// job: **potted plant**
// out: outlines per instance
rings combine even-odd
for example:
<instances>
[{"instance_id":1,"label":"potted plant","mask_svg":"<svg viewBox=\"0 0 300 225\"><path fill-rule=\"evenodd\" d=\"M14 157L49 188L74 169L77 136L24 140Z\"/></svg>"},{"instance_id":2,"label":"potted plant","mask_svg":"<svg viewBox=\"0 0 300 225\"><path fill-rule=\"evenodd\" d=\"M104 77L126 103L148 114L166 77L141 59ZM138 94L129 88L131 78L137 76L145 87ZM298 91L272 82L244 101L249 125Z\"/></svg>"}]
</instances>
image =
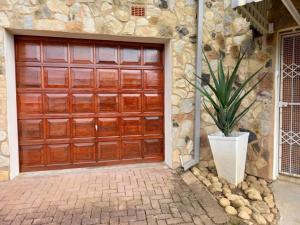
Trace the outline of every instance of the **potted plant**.
<instances>
[{"instance_id":1,"label":"potted plant","mask_svg":"<svg viewBox=\"0 0 300 225\"><path fill-rule=\"evenodd\" d=\"M240 120L249 110L255 102L255 100L245 108L241 107L242 102L257 86L262 80L266 74L258 79L257 75L259 74L263 67L250 76L237 86L236 85L238 77L238 70L245 55L240 53L232 72L228 69L226 73L223 63L223 58L218 59L218 66L216 74L213 70L205 54L203 55L208 66L210 75L212 79L212 84L204 81L206 85L201 86L195 85L192 81L186 80L200 91L204 98L203 107L213 120L220 131L216 133L208 135L208 137L212 152L217 171L219 177L226 179L230 183L236 185L243 181L245 169L249 132L239 132L235 130L237 124ZM196 79L200 79L202 78L196 75ZM207 101L211 107L206 102Z\"/></svg>"}]
</instances>

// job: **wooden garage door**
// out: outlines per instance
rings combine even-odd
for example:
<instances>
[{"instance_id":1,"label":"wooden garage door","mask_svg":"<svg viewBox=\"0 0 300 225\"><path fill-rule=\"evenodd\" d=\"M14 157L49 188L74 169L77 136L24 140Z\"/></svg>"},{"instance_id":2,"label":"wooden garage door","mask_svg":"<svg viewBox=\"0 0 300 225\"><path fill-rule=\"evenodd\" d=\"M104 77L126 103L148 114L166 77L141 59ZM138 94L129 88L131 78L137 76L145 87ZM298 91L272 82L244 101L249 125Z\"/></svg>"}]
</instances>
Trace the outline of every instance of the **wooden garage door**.
<instances>
[{"instance_id":1,"label":"wooden garage door","mask_svg":"<svg viewBox=\"0 0 300 225\"><path fill-rule=\"evenodd\" d=\"M15 36L16 55L16 76L18 111L19 149L21 171L30 171L113 164L160 161L164 159L164 131L163 52L163 46L156 45L66 39Z\"/></svg>"}]
</instances>

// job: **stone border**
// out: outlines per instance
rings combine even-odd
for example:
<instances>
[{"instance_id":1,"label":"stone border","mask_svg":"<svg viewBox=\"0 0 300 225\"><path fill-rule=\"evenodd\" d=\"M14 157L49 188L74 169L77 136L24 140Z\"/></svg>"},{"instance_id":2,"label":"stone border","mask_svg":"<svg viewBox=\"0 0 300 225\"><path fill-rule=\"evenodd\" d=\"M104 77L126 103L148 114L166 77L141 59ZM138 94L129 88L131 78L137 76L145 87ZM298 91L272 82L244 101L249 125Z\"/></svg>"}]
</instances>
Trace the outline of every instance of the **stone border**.
<instances>
[{"instance_id":1,"label":"stone border","mask_svg":"<svg viewBox=\"0 0 300 225\"><path fill-rule=\"evenodd\" d=\"M207 214L212 220L215 224L227 224L228 222L228 217L224 211L219 205L215 198L211 194L203 184L189 171L185 172L181 176L183 180L190 188L195 195L197 199L206 212Z\"/></svg>"},{"instance_id":2,"label":"stone border","mask_svg":"<svg viewBox=\"0 0 300 225\"><path fill-rule=\"evenodd\" d=\"M225 180L217 177L217 173L215 167L207 168L200 165L193 167L191 170L195 177L205 185L209 191L223 208L230 218L230 224L246 224L251 225L256 224L267 225L277 225L280 217L279 212L276 206L273 193L271 186L272 182L264 179L245 174L246 179L242 183L237 186L230 184Z\"/></svg>"}]
</instances>

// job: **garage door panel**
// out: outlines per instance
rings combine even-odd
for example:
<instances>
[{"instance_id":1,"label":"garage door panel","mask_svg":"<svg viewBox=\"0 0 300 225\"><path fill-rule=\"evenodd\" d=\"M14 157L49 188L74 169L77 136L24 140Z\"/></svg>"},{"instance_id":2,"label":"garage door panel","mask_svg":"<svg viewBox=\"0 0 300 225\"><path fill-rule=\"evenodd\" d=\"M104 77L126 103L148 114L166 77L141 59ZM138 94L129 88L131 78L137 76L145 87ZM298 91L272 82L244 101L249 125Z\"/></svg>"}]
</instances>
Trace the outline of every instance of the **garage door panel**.
<instances>
[{"instance_id":1,"label":"garage door panel","mask_svg":"<svg viewBox=\"0 0 300 225\"><path fill-rule=\"evenodd\" d=\"M46 138L51 139L63 139L70 138L70 119L47 119L47 129Z\"/></svg>"},{"instance_id":2,"label":"garage door panel","mask_svg":"<svg viewBox=\"0 0 300 225\"><path fill-rule=\"evenodd\" d=\"M163 140L159 139L148 139L144 140L144 150L143 154L145 157L150 156L161 155L163 151Z\"/></svg>"},{"instance_id":3,"label":"garage door panel","mask_svg":"<svg viewBox=\"0 0 300 225\"><path fill-rule=\"evenodd\" d=\"M142 88L142 71L140 70L121 70L121 88L124 89L134 89L141 90Z\"/></svg>"},{"instance_id":4,"label":"garage door panel","mask_svg":"<svg viewBox=\"0 0 300 225\"><path fill-rule=\"evenodd\" d=\"M120 130L119 119L117 118L98 118L98 137L116 137L120 135Z\"/></svg>"},{"instance_id":5,"label":"garage door panel","mask_svg":"<svg viewBox=\"0 0 300 225\"><path fill-rule=\"evenodd\" d=\"M142 112L142 95L140 94L122 94L121 97L121 106L122 112L127 113L127 112L138 113Z\"/></svg>"},{"instance_id":6,"label":"garage door panel","mask_svg":"<svg viewBox=\"0 0 300 225\"><path fill-rule=\"evenodd\" d=\"M122 135L125 136L141 136L142 134L142 118L138 117L125 117L127 118L122 118Z\"/></svg>"},{"instance_id":7,"label":"garage door panel","mask_svg":"<svg viewBox=\"0 0 300 225\"><path fill-rule=\"evenodd\" d=\"M16 45L16 58L17 62L40 62L41 60L41 50L40 43L42 43L38 40L26 40L19 39Z\"/></svg>"},{"instance_id":8,"label":"garage door panel","mask_svg":"<svg viewBox=\"0 0 300 225\"><path fill-rule=\"evenodd\" d=\"M155 116L153 117L145 117L144 120L144 135L163 135L163 119L164 118Z\"/></svg>"},{"instance_id":9,"label":"garage door panel","mask_svg":"<svg viewBox=\"0 0 300 225\"><path fill-rule=\"evenodd\" d=\"M133 47L127 46L129 47L121 47L121 64L126 65L140 65L141 63L141 49L138 47Z\"/></svg>"},{"instance_id":10,"label":"garage door panel","mask_svg":"<svg viewBox=\"0 0 300 225\"><path fill-rule=\"evenodd\" d=\"M48 145L47 148L47 163L51 165L63 165L70 164L71 159L71 155L70 148L71 150L70 144L55 144L51 145Z\"/></svg>"},{"instance_id":11,"label":"garage door panel","mask_svg":"<svg viewBox=\"0 0 300 225\"><path fill-rule=\"evenodd\" d=\"M41 88L42 86L42 77L41 68L39 67L34 67L18 66L16 69L16 76L17 84L17 88Z\"/></svg>"},{"instance_id":12,"label":"garage door panel","mask_svg":"<svg viewBox=\"0 0 300 225\"><path fill-rule=\"evenodd\" d=\"M163 90L163 80L162 71L160 70L145 70L144 73L144 89L149 90Z\"/></svg>"},{"instance_id":13,"label":"garage door panel","mask_svg":"<svg viewBox=\"0 0 300 225\"><path fill-rule=\"evenodd\" d=\"M66 89L69 88L69 73L68 68L47 67L46 67L44 67L44 87L47 88L62 88Z\"/></svg>"},{"instance_id":14,"label":"garage door panel","mask_svg":"<svg viewBox=\"0 0 300 225\"><path fill-rule=\"evenodd\" d=\"M75 44L71 44L70 47L70 55L71 63L77 64L91 64L94 62L94 58L93 53L94 55L93 46L94 45L88 44L83 44L77 43Z\"/></svg>"},{"instance_id":15,"label":"garage door panel","mask_svg":"<svg viewBox=\"0 0 300 225\"><path fill-rule=\"evenodd\" d=\"M97 88L104 90L114 90L114 91L118 90L119 86L119 79L118 70L116 69L97 69Z\"/></svg>"},{"instance_id":16,"label":"garage door panel","mask_svg":"<svg viewBox=\"0 0 300 225\"><path fill-rule=\"evenodd\" d=\"M72 88L93 88L94 86L94 70L89 68L71 68L71 76Z\"/></svg>"},{"instance_id":17,"label":"garage door panel","mask_svg":"<svg viewBox=\"0 0 300 225\"><path fill-rule=\"evenodd\" d=\"M68 113L69 111L69 98L68 94L63 93L57 94L51 94L47 93L49 94L45 94L45 112L49 114L55 113Z\"/></svg>"},{"instance_id":18,"label":"garage door panel","mask_svg":"<svg viewBox=\"0 0 300 225\"><path fill-rule=\"evenodd\" d=\"M151 48L144 48L144 59L143 61L144 65L152 65L161 66L162 64L162 60L161 49Z\"/></svg>"},{"instance_id":19,"label":"garage door panel","mask_svg":"<svg viewBox=\"0 0 300 225\"><path fill-rule=\"evenodd\" d=\"M80 138L95 137L95 119L91 118L75 118L73 119L72 128L72 133L74 138Z\"/></svg>"},{"instance_id":20,"label":"garage door panel","mask_svg":"<svg viewBox=\"0 0 300 225\"><path fill-rule=\"evenodd\" d=\"M67 44L59 41L44 41L43 46L43 54L44 62L47 63L67 63L68 61L68 48Z\"/></svg>"},{"instance_id":21,"label":"garage door panel","mask_svg":"<svg viewBox=\"0 0 300 225\"><path fill-rule=\"evenodd\" d=\"M74 143L73 146L73 159L74 163L87 162L95 162L95 143Z\"/></svg>"},{"instance_id":22,"label":"garage door panel","mask_svg":"<svg viewBox=\"0 0 300 225\"><path fill-rule=\"evenodd\" d=\"M119 111L119 98L118 94L98 94L97 99L98 104L97 111L97 112L102 113L118 113Z\"/></svg>"},{"instance_id":23,"label":"garage door panel","mask_svg":"<svg viewBox=\"0 0 300 225\"><path fill-rule=\"evenodd\" d=\"M45 165L44 152L44 146L42 145L27 145L25 146L21 146L20 149L20 162L21 166L28 167L41 166Z\"/></svg>"},{"instance_id":24,"label":"garage door panel","mask_svg":"<svg viewBox=\"0 0 300 225\"><path fill-rule=\"evenodd\" d=\"M130 140L126 141L123 141L122 144L122 159L137 159L142 158L142 141L140 140Z\"/></svg>"},{"instance_id":25,"label":"garage door panel","mask_svg":"<svg viewBox=\"0 0 300 225\"><path fill-rule=\"evenodd\" d=\"M43 105L42 94L38 93L19 93L17 97L18 99L18 109L19 113L24 114L42 114L43 112Z\"/></svg>"},{"instance_id":26,"label":"garage door panel","mask_svg":"<svg viewBox=\"0 0 300 225\"><path fill-rule=\"evenodd\" d=\"M118 47L116 46L96 46L96 63L103 64L111 64L115 65L118 64Z\"/></svg>"},{"instance_id":27,"label":"garage door panel","mask_svg":"<svg viewBox=\"0 0 300 225\"><path fill-rule=\"evenodd\" d=\"M161 94L144 94L144 98L143 111L146 112L162 112L163 110L163 95Z\"/></svg>"},{"instance_id":28,"label":"garage door panel","mask_svg":"<svg viewBox=\"0 0 300 225\"><path fill-rule=\"evenodd\" d=\"M105 161L110 160L108 161L115 160L119 160L120 154L120 142L118 141L101 141L103 142L98 142L98 144L97 157L98 161Z\"/></svg>"},{"instance_id":29,"label":"garage door panel","mask_svg":"<svg viewBox=\"0 0 300 225\"><path fill-rule=\"evenodd\" d=\"M95 111L95 109L94 102L95 104L94 95L92 94L81 94L77 93L72 95L72 111L75 113L91 113Z\"/></svg>"},{"instance_id":30,"label":"garage door panel","mask_svg":"<svg viewBox=\"0 0 300 225\"><path fill-rule=\"evenodd\" d=\"M87 165L102 165L163 160L163 156L164 92L162 45L157 45L100 41L16 36L15 40L16 50L16 76L20 164L21 171L28 171L80 167Z\"/></svg>"},{"instance_id":31,"label":"garage door panel","mask_svg":"<svg viewBox=\"0 0 300 225\"><path fill-rule=\"evenodd\" d=\"M28 119L26 120L19 120L18 127L19 125L19 138L21 141L26 140L40 140L44 138L44 124L42 119Z\"/></svg>"}]
</instances>

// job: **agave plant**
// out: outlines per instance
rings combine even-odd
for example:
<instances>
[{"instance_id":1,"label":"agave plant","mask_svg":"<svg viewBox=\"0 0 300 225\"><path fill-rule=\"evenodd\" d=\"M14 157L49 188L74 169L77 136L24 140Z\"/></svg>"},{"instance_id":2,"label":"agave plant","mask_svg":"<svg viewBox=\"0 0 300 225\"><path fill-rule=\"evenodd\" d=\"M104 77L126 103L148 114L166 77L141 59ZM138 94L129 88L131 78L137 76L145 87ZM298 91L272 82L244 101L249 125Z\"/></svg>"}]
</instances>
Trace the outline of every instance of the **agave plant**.
<instances>
[{"instance_id":1,"label":"agave plant","mask_svg":"<svg viewBox=\"0 0 300 225\"><path fill-rule=\"evenodd\" d=\"M242 101L248 96L250 92L254 90L257 86L264 78L266 76L266 72L264 75L251 85L250 85L260 72L264 68L262 67L244 81L237 87L235 89L235 84L237 80L238 76L238 70L243 59L246 53L241 54L240 52L237 59L236 64L231 73L229 68L225 74L225 70L222 57L218 61L218 66L216 74L215 74L207 57L204 52L204 57L209 69L210 75L212 77L213 85L206 81L207 88L197 85L191 81L185 78L188 82L200 91L203 96L211 105L212 109L211 110L203 100L203 104L204 108L213 120L218 128L222 131L225 136L230 136L233 130L236 125L244 115L248 112L251 107L255 102L255 100L246 107L241 110L240 109ZM195 75L197 80L198 79L202 80L201 76Z\"/></svg>"}]
</instances>

